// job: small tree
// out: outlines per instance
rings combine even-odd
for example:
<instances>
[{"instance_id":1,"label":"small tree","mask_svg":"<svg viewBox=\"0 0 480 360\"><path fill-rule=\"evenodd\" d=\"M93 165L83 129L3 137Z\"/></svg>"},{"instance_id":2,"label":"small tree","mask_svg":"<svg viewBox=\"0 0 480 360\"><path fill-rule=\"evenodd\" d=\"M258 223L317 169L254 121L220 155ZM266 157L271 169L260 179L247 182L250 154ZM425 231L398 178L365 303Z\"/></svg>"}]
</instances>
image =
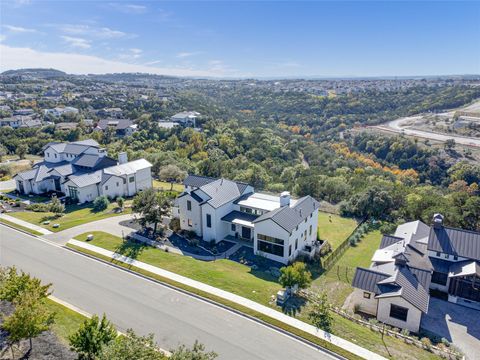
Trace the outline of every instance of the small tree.
<instances>
[{"instance_id":1,"label":"small tree","mask_svg":"<svg viewBox=\"0 0 480 360\"><path fill-rule=\"evenodd\" d=\"M330 332L333 319L331 315L327 297L327 295L324 291L321 295L318 295L312 300L313 304L312 308L308 315L310 320L314 326L325 331Z\"/></svg>"},{"instance_id":2,"label":"small tree","mask_svg":"<svg viewBox=\"0 0 480 360\"><path fill-rule=\"evenodd\" d=\"M104 314L101 320L95 314L92 318L85 321L76 332L69 337L71 350L76 352L80 360L94 360L100 353L103 346L109 343L117 337L117 332L111 323L107 320Z\"/></svg>"},{"instance_id":3,"label":"small tree","mask_svg":"<svg viewBox=\"0 0 480 360\"><path fill-rule=\"evenodd\" d=\"M118 360L146 359L151 360L167 360L166 356L158 350L158 346L154 340L154 335L150 334L147 336L138 336L132 329L128 329L125 336L118 336L117 338L106 345L104 345L98 357L98 360L109 360L113 359Z\"/></svg>"},{"instance_id":4,"label":"small tree","mask_svg":"<svg viewBox=\"0 0 480 360\"><path fill-rule=\"evenodd\" d=\"M0 268L0 300L6 300L4 301L14 302L28 292L36 294L37 298L42 299L50 295L49 289L52 284L42 285L40 280L31 276L23 271L19 274L15 267Z\"/></svg>"},{"instance_id":5,"label":"small tree","mask_svg":"<svg viewBox=\"0 0 480 360\"><path fill-rule=\"evenodd\" d=\"M124 203L125 201L123 197L117 197L116 202L118 206L122 211L124 207Z\"/></svg>"},{"instance_id":6,"label":"small tree","mask_svg":"<svg viewBox=\"0 0 480 360\"><path fill-rule=\"evenodd\" d=\"M93 209L96 213L97 212L103 211L107 209L109 204L109 200L107 196L103 195L104 196L100 196L96 197L93 203Z\"/></svg>"},{"instance_id":7,"label":"small tree","mask_svg":"<svg viewBox=\"0 0 480 360\"><path fill-rule=\"evenodd\" d=\"M305 263L301 262L295 262L294 264L280 269L281 274L279 278L280 284L284 287L292 287L296 284L300 289L305 288L309 286L312 280L311 278L311 274L306 268Z\"/></svg>"},{"instance_id":8,"label":"small tree","mask_svg":"<svg viewBox=\"0 0 480 360\"><path fill-rule=\"evenodd\" d=\"M27 154L29 149L27 144L22 143L17 146L16 153L19 157L20 159L24 159L26 154Z\"/></svg>"},{"instance_id":9,"label":"small tree","mask_svg":"<svg viewBox=\"0 0 480 360\"><path fill-rule=\"evenodd\" d=\"M6 317L2 326L8 333L9 340L11 344L18 342L23 339L29 339L30 350L32 347L32 338L33 338L48 330L53 323L55 314L47 309L44 302L44 298L41 297L41 292L32 291L22 292L21 296L14 301L15 309L12 315Z\"/></svg>"},{"instance_id":10,"label":"small tree","mask_svg":"<svg viewBox=\"0 0 480 360\"><path fill-rule=\"evenodd\" d=\"M4 156L7 155L8 152L5 146L1 144L0 145L0 162L2 161Z\"/></svg>"},{"instance_id":11,"label":"small tree","mask_svg":"<svg viewBox=\"0 0 480 360\"><path fill-rule=\"evenodd\" d=\"M455 140L453 139L447 139L444 144L444 147L446 151L450 151L454 149L456 144Z\"/></svg>"},{"instance_id":12,"label":"small tree","mask_svg":"<svg viewBox=\"0 0 480 360\"><path fill-rule=\"evenodd\" d=\"M218 355L214 352L205 352L205 346L197 341L196 341L191 349L186 347L183 345L173 351L171 357L169 357L169 360L211 360L215 359Z\"/></svg>"},{"instance_id":13,"label":"small tree","mask_svg":"<svg viewBox=\"0 0 480 360\"><path fill-rule=\"evenodd\" d=\"M65 211L65 206L61 202L56 196L54 196L51 201L49 205L49 211L54 213L57 217L62 216Z\"/></svg>"},{"instance_id":14,"label":"small tree","mask_svg":"<svg viewBox=\"0 0 480 360\"><path fill-rule=\"evenodd\" d=\"M173 190L173 184L174 182L178 182L184 180L187 175L187 172L179 168L178 166L174 165L166 165L160 169L158 175L161 181L162 180L168 182L170 182L171 186L171 190Z\"/></svg>"},{"instance_id":15,"label":"small tree","mask_svg":"<svg viewBox=\"0 0 480 360\"><path fill-rule=\"evenodd\" d=\"M168 198L162 193L156 192L152 187L141 192L136 195L133 201L132 207L132 211L140 215L139 223L145 228L148 224L154 224L154 232L156 232L158 222L162 221L162 216L166 214L169 204Z\"/></svg>"}]
</instances>

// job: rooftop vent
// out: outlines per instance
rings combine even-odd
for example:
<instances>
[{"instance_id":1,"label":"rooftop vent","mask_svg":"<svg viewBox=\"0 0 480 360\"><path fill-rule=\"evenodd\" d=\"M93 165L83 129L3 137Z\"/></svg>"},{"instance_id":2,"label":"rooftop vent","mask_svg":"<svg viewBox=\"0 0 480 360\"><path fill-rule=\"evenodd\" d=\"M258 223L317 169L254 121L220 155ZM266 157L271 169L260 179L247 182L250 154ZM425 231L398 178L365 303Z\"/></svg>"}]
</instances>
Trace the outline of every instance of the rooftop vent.
<instances>
[{"instance_id":1,"label":"rooftop vent","mask_svg":"<svg viewBox=\"0 0 480 360\"><path fill-rule=\"evenodd\" d=\"M126 152L122 152L118 154L118 160L119 164L124 164L128 162L128 156Z\"/></svg>"},{"instance_id":2,"label":"rooftop vent","mask_svg":"<svg viewBox=\"0 0 480 360\"><path fill-rule=\"evenodd\" d=\"M281 207L285 206L289 206L290 204L290 193L287 191L285 191L280 194L280 205Z\"/></svg>"},{"instance_id":3,"label":"rooftop vent","mask_svg":"<svg viewBox=\"0 0 480 360\"><path fill-rule=\"evenodd\" d=\"M441 214L437 213L433 215L433 227L436 228L442 228L443 226L444 216Z\"/></svg>"}]
</instances>

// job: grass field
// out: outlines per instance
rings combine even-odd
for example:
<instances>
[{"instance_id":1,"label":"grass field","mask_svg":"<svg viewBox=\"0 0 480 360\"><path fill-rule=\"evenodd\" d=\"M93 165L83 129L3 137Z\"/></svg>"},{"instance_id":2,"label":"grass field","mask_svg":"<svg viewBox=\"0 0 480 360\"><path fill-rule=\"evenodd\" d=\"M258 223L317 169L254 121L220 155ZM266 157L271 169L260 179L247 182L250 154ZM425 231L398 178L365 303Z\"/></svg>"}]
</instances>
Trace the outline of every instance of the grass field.
<instances>
[{"instance_id":1,"label":"grass field","mask_svg":"<svg viewBox=\"0 0 480 360\"><path fill-rule=\"evenodd\" d=\"M266 305L279 309L276 305L268 304L268 297L280 287L271 279L253 276L249 267L226 260L221 260L213 262L202 262L187 257L166 253L158 249L146 248L138 253L137 259L208 284L237 294ZM332 313L334 320L333 333L368 349L387 357L398 359L407 360L423 360L438 359L435 355L407 344L398 339L387 337L382 341L380 334L347 320L336 314ZM133 267L132 269L146 275L198 294L229 306L273 324L315 342L320 340L287 325L231 302L183 285ZM122 245L122 240L111 235L99 232L94 232L94 240L88 243L114 251ZM308 305L297 310L294 316L308 323ZM79 248L69 244L73 248L108 261L112 260L90 251ZM76 237L81 241L85 241L87 233ZM116 262L118 265L131 268L127 264ZM138 249L130 249L135 253ZM347 358L357 358L351 356Z\"/></svg>"},{"instance_id":2,"label":"grass field","mask_svg":"<svg viewBox=\"0 0 480 360\"><path fill-rule=\"evenodd\" d=\"M88 243L113 251L118 251L118 249L123 248L122 254L127 256L134 257L138 260L187 277L251 299L267 306L270 299L281 287L277 282L276 278L262 271L254 271L249 267L230 260L223 259L210 262L201 261L188 257L165 252L162 250L129 243L125 247L121 238L102 232L89 232L76 237L77 240L86 241L86 236L91 233L94 235L94 239Z\"/></svg>"},{"instance_id":3,"label":"grass field","mask_svg":"<svg viewBox=\"0 0 480 360\"><path fill-rule=\"evenodd\" d=\"M34 235L43 235L43 234L37 231L23 226L9 221L2 218L0 218L0 223L2 223L18 229L21 230L22 230Z\"/></svg>"},{"instance_id":4,"label":"grass field","mask_svg":"<svg viewBox=\"0 0 480 360\"><path fill-rule=\"evenodd\" d=\"M128 213L132 210L130 208L126 208L123 212L117 213L112 211L117 207L116 203L111 203L105 211L95 212L93 210L92 204L82 205L70 205L66 207L65 214L59 218L55 218L54 214L49 212L34 212L30 211L18 212L11 212L9 215L43 227L53 232L57 232L76 226L114 216L123 215ZM61 225L57 228L53 228L53 224L57 223ZM51 222L47 226L42 223L47 220Z\"/></svg>"},{"instance_id":5,"label":"grass field","mask_svg":"<svg viewBox=\"0 0 480 360\"><path fill-rule=\"evenodd\" d=\"M172 185L170 183L166 182L159 181L157 180L153 180L153 187L158 189L170 191ZM183 192L184 188L183 184L174 183L173 186L173 191L182 192Z\"/></svg>"},{"instance_id":6,"label":"grass field","mask_svg":"<svg viewBox=\"0 0 480 360\"><path fill-rule=\"evenodd\" d=\"M68 345L68 337L76 331L77 331L80 326L87 318L84 316L52 300L47 299L47 305L48 309L56 313L55 317L55 321L52 327L53 332L61 339L61 341Z\"/></svg>"},{"instance_id":7,"label":"grass field","mask_svg":"<svg viewBox=\"0 0 480 360\"><path fill-rule=\"evenodd\" d=\"M332 247L332 250L336 249L340 243L344 241L353 231L356 228L357 224L356 220L349 218L342 217L338 215L326 213L327 212L319 212L318 219L318 235L321 240L328 240L328 241Z\"/></svg>"}]
</instances>

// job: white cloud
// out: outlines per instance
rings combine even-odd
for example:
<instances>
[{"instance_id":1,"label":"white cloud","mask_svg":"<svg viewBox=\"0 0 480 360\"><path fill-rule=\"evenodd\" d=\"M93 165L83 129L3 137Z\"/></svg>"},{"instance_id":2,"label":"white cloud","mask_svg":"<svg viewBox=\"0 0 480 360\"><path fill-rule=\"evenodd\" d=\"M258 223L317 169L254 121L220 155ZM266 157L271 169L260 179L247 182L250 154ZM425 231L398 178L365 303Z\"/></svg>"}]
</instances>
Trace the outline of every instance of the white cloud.
<instances>
[{"instance_id":1,"label":"white cloud","mask_svg":"<svg viewBox=\"0 0 480 360\"><path fill-rule=\"evenodd\" d=\"M2 42L7 39L6 35L2 34L0 34L0 42Z\"/></svg>"},{"instance_id":2,"label":"white cloud","mask_svg":"<svg viewBox=\"0 0 480 360\"><path fill-rule=\"evenodd\" d=\"M80 35L87 36L100 39L108 39L128 37L134 36L118 30L114 30L107 27L94 27L89 25L79 24L63 24L56 26L63 32L72 35Z\"/></svg>"},{"instance_id":3,"label":"white cloud","mask_svg":"<svg viewBox=\"0 0 480 360\"><path fill-rule=\"evenodd\" d=\"M9 46L0 44L0 52L1 56L0 69L2 71L13 69L30 68L34 67L41 68L53 68L73 74L84 74L93 73L97 74L121 72L137 72L177 76L238 76L238 74L224 73L218 68L214 69L200 70L191 68L173 67L158 67L145 65L125 63L125 62L109 60L95 56L71 53L57 52L47 52L39 51L29 48L22 48Z\"/></svg>"},{"instance_id":4,"label":"white cloud","mask_svg":"<svg viewBox=\"0 0 480 360\"><path fill-rule=\"evenodd\" d=\"M131 48L125 53L119 55L119 58L125 60L134 60L139 58L142 56L143 50L141 49L135 48Z\"/></svg>"},{"instance_id":5,"label":"white cloud","mask_svg":"<svg viewBox=\"0 0 480 360\"><path fill-rule=\"evenodd\" d=\"M90 42L87 40L82 38L66 36L61 36L61 38L71 46L74 47L85 49L87 49L91 47Z\"/></svg>"},{"instance_id":6,"label":"white cloud","mask_svg":"<svg viewBox=\"0 0 480 360\"><path fill-rule=\"evenodd\" d=\"M185 58L194 56L200 54L200 52L181 52L176 55L177 58Z\"/></svg>"},{"instance_id":7,"label":"white cloud","mask_svg":"<svg viewBox=\"0 0 480 360\"><path fill-rule=\"evenodd\" d=\"M130 14L142 14L146 12L147 8L146 6L135 4L130 4L112 3L107 4L112 8L118 11Z\"/></svg>"},{"instance_id":8,"label":"white cloud","mask_svg":"<svg viewBox=\"0 0 480 360\"><path fill-rule=\"evenodd\" d=\"M37 32L37 30L29 28L19 27L21 26L6 25L4 25L2 26L11 32L18 33L32 33Z\"/></svg>"}]
</instances>

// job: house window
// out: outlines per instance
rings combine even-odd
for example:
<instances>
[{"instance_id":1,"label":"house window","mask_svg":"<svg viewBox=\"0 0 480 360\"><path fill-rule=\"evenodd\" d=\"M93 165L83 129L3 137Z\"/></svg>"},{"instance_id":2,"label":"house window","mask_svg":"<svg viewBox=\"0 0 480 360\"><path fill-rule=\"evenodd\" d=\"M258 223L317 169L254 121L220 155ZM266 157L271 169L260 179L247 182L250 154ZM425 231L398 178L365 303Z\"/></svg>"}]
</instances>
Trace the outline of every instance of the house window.
<instances>
[{"instance_id":1,"label":"house window","mask_svg":"<svg viewBox=\"0 0 480 360\"><path fill-rule=\"evenodd\" d=\"M57 154L55 152L54 156L55 154L55 158L57 158Z\"/></svg>"},{"instance_id":2,"label":"house window","mask_svg":"<svg viewBox=\"0 0 480 360\"><path fill-rule=\"evenodd\" d=\"M447 259L449 258L449 254L445 254L444 258L445 256L445 259Z\"/></svg>"},{"instance_id":3,"label":"house window","mask_svg":"<svg viewBox=\"0 0 480 360\"><path fill-rule=\"evenodd\" d=\"M390 313L390 317L403 321L405 321L407 320L408 312L408 308L402 307L397 305L391 304Z\"/></svg>"},{"instance_id":4,"label":"house window","mask_svg":"<svg viewBox=\"0 0 480 360\"><path fill-rule=\"evenodd\" d=\"M307 223L307 219L306 217L304 222Z\"/></svg>"},{"instance_id":5,"label":"house window","mask_svg":"<svg viewBox=\"0 0 480 360\"><path fill-rule=\"evenodd\" d=\"M304 232L304 236L306 239L307 235L307 230L305 230Z\"/></svg>"},{"instance_id":6,"label":"house window","mask_svg":"<svg viewBox=\"0 0 480 360\"><path fill-rule=\"evenodd\" d=\"M105 186L105 191L108 191L108 186Z\"/></svg>"},{"instance_id":7,"label":"house window","mask_svg":"<svg viewBox=\"0 0 480 360\"><path fill-rule=\"evenodd\" d=\"M188 219L188 226L191 227L192 227L192 220L190 219Z\"/></svg>"},{"instance_id":8,"label":"house window","mask_svg":"<svg viewBox=\"0 0 480 360\"><path fill-rule=\"evenodd\" d=\"M440 257L441 255L441 253L437 251L436 254L437 257Z\"/></svg>"},{"instance_id":9,"label":"house window","mask_svg":"<svg viewBox=\"0 0 480 360\"><path fill-rule=\"evenodd\" d=\"M210 228L211 228L211 216L210 214L206 214L206 219L207 227Z\"/></svg>"},{"instance_id":10,"label":"house window","mask_svg":"<svg viewBox=\"0 0 480 360\"><path fill-rule=\"evenodd\" d=\"M458 260L458 256L456 255L455 254L453 258L456 262Z\"/></svg>"},{"instance_id":11,"label":"house window","mask_svg":"<svg viewBox=\"0 0 480 360\"><path fill-rule=\"evenodd\" d=\"M312 212L310 215L310 218L312 218L313 214Z\"/></svg>"},{"instance_id":12,"label":"house window","mask_svg":"<svg viewBox=\"0 0 480 360\"><path fill-rule=\"evenodd\" d=\"M363 296L365 299L370 299L371 298L371 294L369 292L365 292L364 291Z\"/></svg>"},{"instance_id":13,"label":"house window","mask_svg":"<svg viewBox=\"0 0 480 360\"><path fill-rule=\"evenodd\" d=\"M187 211L191 211L192 207L191 201L189 200L187 200Z\"/></svg>"},{"instance_id":14,"label":"house window","mask_svg":"<svg viewBox=\"0 0 480 360\"><path fill-rule=\"evenodd\" d=\"M298 231L298 224L296 227L296 231Z\"/></svg>"},{"instance_id":15,"label":"house window","mask_svg":"<svg viewBox=\"0 0 480 360\"><path fill-rule=\"evenodd\" d=\"M116 182L116 186L119 187L119 182Z\"/></svg>"},{"instance_id":16,"label":"house window","mask_svg":"<svg viewBox=\"0 0 480 360\"><path fill-rule=\"evenodd\" d=\"M310 225L309 230L309 235L312 235L312 225Z\"/></svg>"},{"instance_id":17,"label":"house window","mask_svg":"<svg viewBox=\"0 0 480 360\"><path fill-rule=\"evenodd\" d=\"M123 180L123 184L126 184L126 179L125 178L121 179Z\"/></svg>"},{"instance_id":18,"label":"house window","mask_svg":"<svg viewBox=\"0 0 480 360\"><path fill-rule=\"evenodd\" d=\"M298 246L298 237L295 241L295 250L297 250Z\"/></svg>"},{"instance_id":19,"label":"house window","mask_svg":"<svg viewBox=\"0 0 480 360\"><path fill-rule=\"evenodd\" d=\"M431 282L437 284L445 286L447 283L448 278L448 274L438 272L434 271L432 275Z\"/></svg>"},{"instance_id":20,"label":"house window","mask_svg":"<svg viewBox=\"0 0 480 360\"><path fill-rule=\"evenodd\" d=\"M257 242L258 250L264 252L283 257L284 255L284 240L265 235L261 234L257 234Z\"/></svg>"},{"instance_id":21,"label":"house window","mask_svg":"<svg viewBox=\"0 0 480 360\"><path fill-rule=\"evenodd\" d=\"M48 152L46 153L47 157L50 157L50 154Z\"/></svg>"},{"instance_id":22,"label":"house window","mask_svg":"<svg viewBox=\"0 0 480 360\"><path fill-rule=\"evenodd\" d=\"M133 176L129 178L129 183L133 183L135 179Z\"/></svg>"},{"instance_id":23,"label":"house window","mask_svg":"<svg viewBox=\"0 0 480 360\"><path fill-rule=\"evenodd\" d=\"M236 225L235 224L231 224L231 231L235 232L236 230Z\"/></svg>"},{"instance_id":24,"label":"house window","mask_svg":"<svg viewBox=\"0 0 480 360\"><path fill-rule=\"evenodd\" d=\"M292 248L290 244L289 246L289 256L291 256L292 250Z\"/></svg>"}]
</instances>

